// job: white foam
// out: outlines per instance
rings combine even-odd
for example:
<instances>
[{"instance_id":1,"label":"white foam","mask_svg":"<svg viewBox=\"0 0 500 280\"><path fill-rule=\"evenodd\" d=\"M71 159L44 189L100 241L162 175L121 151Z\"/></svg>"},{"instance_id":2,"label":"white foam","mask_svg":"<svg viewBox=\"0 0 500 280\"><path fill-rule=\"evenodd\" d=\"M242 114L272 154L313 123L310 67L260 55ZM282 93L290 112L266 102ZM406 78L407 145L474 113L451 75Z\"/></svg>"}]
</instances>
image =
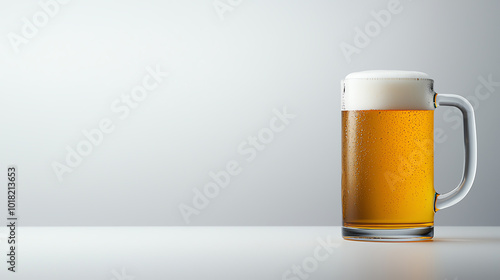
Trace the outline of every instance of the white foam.
<instances>
[{"instance_id":1,"label":"white foam","mask_svg":"<svg viewBox=\"0 0 500 280\"><path fill-rule=\"evenodd\" d=\"M347 75L345 79L398 79L404 79L417 80L424 79L431 80L428 74L422 72L412 71L390 70L373 70L369 71L364 71L351 73Z\"/></svg>"},{"instance_id":2,"label":"white foam","mask_svg":"<svg viewBox=\"0 0 500 280\"><path fill-rule=\"evenodd\" d=\"M434 101L433 80L426 74L421 72L407 71L399 71L378 70L374 71L369 71L357 72L349 74L342 83L342 110L434 110Z\"/></svg>"}]
</instances>

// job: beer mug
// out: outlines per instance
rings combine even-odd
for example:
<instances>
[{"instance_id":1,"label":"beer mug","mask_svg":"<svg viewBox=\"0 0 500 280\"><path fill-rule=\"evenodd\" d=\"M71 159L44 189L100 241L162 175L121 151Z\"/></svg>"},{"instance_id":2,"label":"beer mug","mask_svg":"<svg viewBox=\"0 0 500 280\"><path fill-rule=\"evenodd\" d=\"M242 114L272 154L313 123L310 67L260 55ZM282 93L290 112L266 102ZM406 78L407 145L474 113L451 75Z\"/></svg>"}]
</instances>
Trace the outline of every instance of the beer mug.
<instances>
[{"instance_id":1,"label":"beer mug","mask_svg":"<svg viewBox=\"0 0 500 280\"><path fill-rule=\"evenodd\" d=\"M343 221L342 234L344 239L371 241L416 241L432 239L434 232L434 214L439 210L452 206L464 198L471 188L475 175L477 160L477 149L475 120L473 108L465 98L457 95L435 93L433 89L433 81L426 73L403 71L365 71L349 74L342 82L342 199ZM440 106L452 106L458 108L463 114L465 154L465 161L462 180L456 188L446 194L436 194L434 187L434 109Z\"/></svg>"}]
</instances>

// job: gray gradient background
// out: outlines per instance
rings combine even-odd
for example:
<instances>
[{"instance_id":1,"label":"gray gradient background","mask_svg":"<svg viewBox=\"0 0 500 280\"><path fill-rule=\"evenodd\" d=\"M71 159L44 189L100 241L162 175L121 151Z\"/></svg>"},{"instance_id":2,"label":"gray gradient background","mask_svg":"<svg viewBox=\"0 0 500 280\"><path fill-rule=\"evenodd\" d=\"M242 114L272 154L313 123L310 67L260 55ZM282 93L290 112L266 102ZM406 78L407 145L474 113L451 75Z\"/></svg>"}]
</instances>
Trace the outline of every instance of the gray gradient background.
<instances>
[{"instance_id":1,"label":"gray gradient background","mask_svg":"<svg viewBox=\"0 0 500 280\"><path fill-rule=\"evenodd\" d=\"M364 27L372 18L369 12L386 9L387 1L244 1L220 20L210 0L196 1L73 1L69 3L16 54L7 38L8 32L20 32L23 17L30 17L40 9L36 1L0 1L0 127L1 131L0 168L14 163L19 167L20 197L19 208L20 224L28 226L57 225L185 225L178 209L180 203L189 203L193 196L192 189L201 187L210 181L208 171L222 170L228 160L238 160L243 168L199 216L193 217L191 225L341 225L340 185L340 102L339 81L349 72L372 69L395 69L423 71L435 78L435 91L471 96L479 83L478 76L500 81L500 1L401 1L402 13L393 16L390 24L348 63L339 48L341 42L353 43L354 27ZM500 225L500 189L498 183L500 86L490 96L476 104L479 161L476 181L469 195L459 204L436 214L436 225ZM53 161L64 161L66 145L74 147L82 138L81 129L94 129L102 118L114 116L109 107L112 101L139 83L146 73L145 66L158 64L173 74L123 121L115 121L116 129L61 183L50 168ZM462 127L447 117L458 116L457 110L441 108L436 111L435 126L444 130L446 140L435 145L436 163L436 189L440 192L451 190L459 182L463 164ZM273 109L284 107L297 116L251 163L246 162L236 149L241 142L268 125ZM0 209L6 209L5 190L0 193Z\"/></svg>"}]
</instances>

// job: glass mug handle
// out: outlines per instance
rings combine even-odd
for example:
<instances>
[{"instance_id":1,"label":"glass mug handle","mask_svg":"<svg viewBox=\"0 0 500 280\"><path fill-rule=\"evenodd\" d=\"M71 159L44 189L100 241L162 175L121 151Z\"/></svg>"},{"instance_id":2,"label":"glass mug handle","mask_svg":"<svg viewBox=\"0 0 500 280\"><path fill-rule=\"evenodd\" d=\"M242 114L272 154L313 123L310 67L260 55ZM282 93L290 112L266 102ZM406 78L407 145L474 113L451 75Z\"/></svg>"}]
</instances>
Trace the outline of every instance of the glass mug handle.
<instances>
[{"instance_id":1,"label":"glass mug handle","mask_svg":"<svg viewBox=\"0 0 500 280\"><path fill-rule=\"evenodd\" d=\"M477 143L475 119L473 107L466 99L458 95L446 94L439 94L435 93L434 97L435 107L442 106L452 106L457 108L462 112L463 118L463 123L465 154L465 160L464 169L461 181L457 187L451 191L444 194L438 194L435 203L435 211L437 211L454 205L463 199L471 189L475 176L477 164Z\"/></svg>"}]
</instances>

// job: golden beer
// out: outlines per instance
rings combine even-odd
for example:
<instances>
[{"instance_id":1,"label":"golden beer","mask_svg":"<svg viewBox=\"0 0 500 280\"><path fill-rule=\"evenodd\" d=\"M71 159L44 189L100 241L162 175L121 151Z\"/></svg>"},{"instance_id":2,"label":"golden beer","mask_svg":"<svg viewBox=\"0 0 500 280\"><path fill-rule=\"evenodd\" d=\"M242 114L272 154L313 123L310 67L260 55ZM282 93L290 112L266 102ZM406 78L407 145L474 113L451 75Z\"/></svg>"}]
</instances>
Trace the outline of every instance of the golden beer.
<instances>
[{"instance_id":1,"label":"golden beer","mask_svg":"<svg viewBox=\"0 0 500 280\"><path fill-rule=\"evenodd\" d=\"M342 237L349 240L376 241L418 241L431 239L434 235L434 212L451 206L462 200L470 189L474 180L477 163L477 144L474 112L470 103L463 97L450 94L437 94L434 90L434 82L426 73L411 71L396 71L377 70L350 73L341 83L342 139L342 174L341 179L343 220ZM441 106L451 106L459 109L463 114L465 158L462 179L457 187L445 194L437 194L434 189L434 142L433 138L434 110Z\"/></svg>"},{"instance_id":2,"label":"golden beer","mask_svg":"<svg viewBox=\"0 0 500 280\"><path fill-rule=\"evenodd\" d=\"M344 227L372 229L397 229L433 226L435 189L433 185L434 175L433 143L433 110L353 110L351 111L342 111L342 197L343 223Z\"/></svg>"}]
</instances>

